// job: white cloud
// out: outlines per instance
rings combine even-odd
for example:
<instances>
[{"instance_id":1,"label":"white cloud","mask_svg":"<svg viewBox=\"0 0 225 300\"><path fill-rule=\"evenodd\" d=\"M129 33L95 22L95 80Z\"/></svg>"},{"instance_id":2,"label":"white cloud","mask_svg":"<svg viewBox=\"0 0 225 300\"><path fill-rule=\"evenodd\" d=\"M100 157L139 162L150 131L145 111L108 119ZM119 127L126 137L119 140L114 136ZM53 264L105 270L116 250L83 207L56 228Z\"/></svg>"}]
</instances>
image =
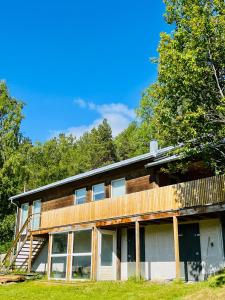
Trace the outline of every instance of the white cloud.
<instances>
[{"instance_id":1,"label":"white cloud","mask_svg":"<svg viewBox=\"0 0 225 300\"><path fill-rule=\"evenodd\" d=\"M87 107L86 106L86 102L81 98L78 98L74 100L74 103L83 108Z\"/></svg>"},{"instance_id":2,"label":"white cloud","mask_svg":"<svg viewBox=\"0 0 225 300\"><path fill-rule=\"evenodd\" d=\"M113 136L116 136L128 126L130 122L134 120L135 114L134 110L130 108L126 105L121 103L109 103L100 105L95 103L86 101L80 98L74 100L74 104L80 107L80 108L92 110L96 112L100 116L89 124L75 127L70 127L63 131L56 131L52 132L52 135L55 136L62 132L66 134L72 134L78 138L85 132L89 131L93 128L99 125L104 119L108 119L107 120L111 127Z\"/></svg>"}]
</instances>

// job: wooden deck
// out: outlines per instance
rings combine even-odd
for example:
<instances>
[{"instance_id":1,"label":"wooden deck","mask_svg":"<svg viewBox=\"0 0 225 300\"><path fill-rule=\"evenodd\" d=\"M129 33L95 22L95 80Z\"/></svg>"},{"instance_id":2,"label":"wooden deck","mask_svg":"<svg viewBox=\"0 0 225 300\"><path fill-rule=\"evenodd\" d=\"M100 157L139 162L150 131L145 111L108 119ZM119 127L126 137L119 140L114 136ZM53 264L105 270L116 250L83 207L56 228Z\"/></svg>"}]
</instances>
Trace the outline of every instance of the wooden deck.
<instances>
[{"instance_id":1,"label":"wooden deck","mask_svg":"<svg viewBox=\"0 0 225 300\"><path fill-rule=\"evenodd\" d=\"M41 216L41 224L40 229L89 222L114 218L138 215L147 213L151 213L171 211L175 211L179 209L200 206L206 206L221 203L225 203L225 175L221 175L168 186L125 195L121 197L111 198L79 205L75 205L43 212Z\"/></svg>"}]
</instances>

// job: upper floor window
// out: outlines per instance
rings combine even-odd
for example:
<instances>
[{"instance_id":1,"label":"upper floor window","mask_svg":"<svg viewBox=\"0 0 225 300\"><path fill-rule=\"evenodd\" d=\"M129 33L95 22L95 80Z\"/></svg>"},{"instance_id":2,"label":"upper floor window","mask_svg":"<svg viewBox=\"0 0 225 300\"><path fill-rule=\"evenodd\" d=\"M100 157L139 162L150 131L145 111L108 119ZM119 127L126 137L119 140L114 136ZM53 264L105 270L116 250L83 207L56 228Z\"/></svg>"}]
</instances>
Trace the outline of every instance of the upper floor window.
<instances>
[{"instance_id":1,"label":"upper floor window","mask_svg":"<svg viewBox=\"0 0 225 300\"><path fill-rule=\"evenodd\" d=\"M124 195L126 192L126 183L125 178L120 178L122 179L114 180L111 182L111 195L112 197L116 197Z\"/></svg>"},{"instance_id":2,"label":"upper floor window","mask_svg":"<svg viewBox=\"0 0 225 300\"><path fill-rule=\"evenodd\" d=\"M82 204L86 202L86 195L87 193L86 188L81 188L83 189L76 190L75 193L75 203L78 204Z\"/></svg>"},{"instance_id":3,"label":"upper floor window","mask_svg":"<svg viewBox=\"0 0 225 300\"><path fill-rule=\"evenodd\" d=\"M100 200L105 198L105 187L104 183L99 184L95 185L94 185L92 189L93 193L93 201L95 201Z\"/></svg>"}]
</instances>

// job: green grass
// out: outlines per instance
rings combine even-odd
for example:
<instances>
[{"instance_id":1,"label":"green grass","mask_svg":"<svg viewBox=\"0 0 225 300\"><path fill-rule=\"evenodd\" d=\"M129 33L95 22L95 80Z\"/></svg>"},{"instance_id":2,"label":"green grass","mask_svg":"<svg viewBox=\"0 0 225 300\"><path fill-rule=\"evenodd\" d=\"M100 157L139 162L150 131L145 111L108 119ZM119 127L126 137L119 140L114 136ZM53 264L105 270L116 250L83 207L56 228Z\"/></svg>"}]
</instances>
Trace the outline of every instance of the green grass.
<instances>
[{"instance_id":1,"label":"green grass","mask_svg":"<svg viewBox=\"0 0 225 300\"><path fill-rule=\"evenodd\" d=\"M199 299L225 299L225 287L219 288L210 288L207 282L191 284L186 284L177 282L161 284L141 281L139 282L132 281L122 282L80 282L72 283L50 282L45 282L36 280L27 282L0 286L0 299L3 300L50 300L78 300L91 299L98 300L104 299L112 300L116 299L123 300L127 299L131 300L146 299L156 300Z\"/></svg>"}]
</instances>

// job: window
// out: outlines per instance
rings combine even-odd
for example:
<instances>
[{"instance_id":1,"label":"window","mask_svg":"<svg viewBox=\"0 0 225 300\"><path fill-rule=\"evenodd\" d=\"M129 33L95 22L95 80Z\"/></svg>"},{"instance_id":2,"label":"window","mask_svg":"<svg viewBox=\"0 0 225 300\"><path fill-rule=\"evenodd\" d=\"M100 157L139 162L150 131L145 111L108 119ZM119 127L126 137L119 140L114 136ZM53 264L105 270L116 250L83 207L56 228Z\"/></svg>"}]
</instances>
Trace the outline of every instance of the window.
<instances>
[{"instance_id":1,"label":"window","mask_svg":"<svg viewBox=\"0 0 225 300\"><path fill-rule=\"evenodd\" d=\"M83 231L78 231L74 232L73 247L73 252L72 257L73 255L72 264L72 279L89 279L91 274L91 243L92 239L91 234L91 230L81 230Z\"/></svg>"},{"instance_id":2,"label":"window","mask_svg":"<svg viewBox=\"0 0 225 300\"><path fill-rule=\"evenodd\" d=\"M29 203L25 203L21 205L21 214L20 225L20 229L22 228L28 217L29 207ZM22 234L26 234L27 230L26 227L23 232L22 233Z\"/></svg>"},{"instance_id":3,"label":"window","mask_svg":"<svg viewBox=\"0 0 225 300\"><path fill-rule=\"evenodd\" d=\"M116 197L124 195L126 193L126 189L125 184L126 183L125 178L121 178L123 179L113 180L111 183L111 192L112 190L111 195L112 197Z\"/></svg>"},{"instance_id":4,"label":"window","mask_svg":"<svg viewBox=\"0 0 225 300\"><path fill-rule=\"evenodd\" d=\"M68 233L61 233L59 234L54 234L52 238L52 244L51 263L51 268L50 277L56 279L65 279L66 277L66 271L67 253Z\"/></svg>"},{"instance_id":5,"label":"window","mask_svg":"<svg viewBox=\"0 0 225 300\"><path fill-rule=\"evenodd\" d=\"M75 195L76 201L75 199L76 204L82 204L86 202L86 188L83 188L75 191Z\"/></svg>"},{"instance_id":6,"label":"window","mask_svg":"<svg viewBox=\"0 0 225 300\"><path fill-rule=\"evenodd\" d=\"M32 229L35 230L39 229L40 224L41 212L41 200L37 200L33 202L33 208L32 225Z\"/></svg>"},{"instance_id":7,"label":"window","mask_svg":"<svg viewBox=\"0 0 225 300\"><path fill-rule=\"evenodd\" d=\"M95 185L94 185L92 190L93 192L93 201L95 201L100 200L105 198L105 187L104 183L99 184Z\"/></svg>"}]
</instances>

